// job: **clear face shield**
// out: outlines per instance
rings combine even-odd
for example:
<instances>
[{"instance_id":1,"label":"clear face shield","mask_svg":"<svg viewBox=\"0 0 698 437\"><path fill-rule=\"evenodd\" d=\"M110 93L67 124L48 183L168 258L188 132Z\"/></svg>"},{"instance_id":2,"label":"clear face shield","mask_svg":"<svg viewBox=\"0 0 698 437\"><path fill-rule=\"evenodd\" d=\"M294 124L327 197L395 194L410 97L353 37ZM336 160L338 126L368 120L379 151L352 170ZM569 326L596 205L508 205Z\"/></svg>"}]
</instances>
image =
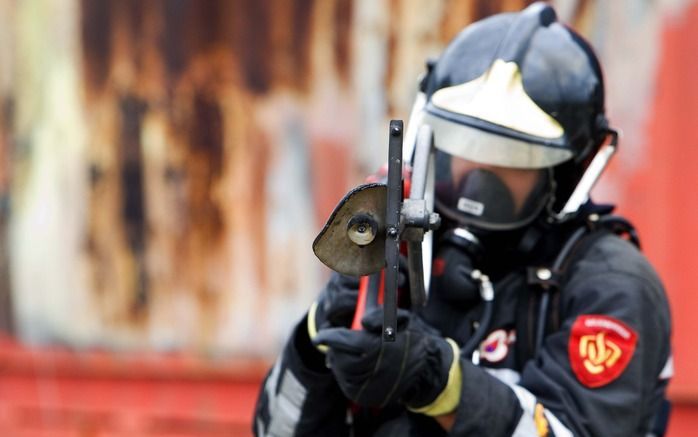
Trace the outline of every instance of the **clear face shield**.
<instances>
[{"instance_id":1,"label":"clear face shield","mask_svg":"<svg viewBox=\"0 0 698 437\"><path fill-rule=\"evenodd\" d=\"M573 158L573 150L566 144L565 131L561 124L533 101L524 88L520 66L515 62L496 59L484 74L467 82L438 89L431 96L425 108L423 122L433 129L435 146L437 150L436 191L436 205L441 213L464 226L470 225L484 230L512 230L526 225L535 219L552 198L554 190L551 168Z\"/></svg>"},{"instance_id":2,"label":"clear face shield","mask_svg":"<svg viewBox=\"0 0 698 437\"><path fill-rule=\"evenodd\" d=\"M512 230L526 225L536 218L551 201L553 189L551 169L522 169L484 164L453 156L443 152L437 152L436 161L435 203L438 211L446 217L462 226L473 226L480 229L496 231L501 230Z\"/></svg>"},{"instance_id":3,"label":"clear face shield","mask_svg":"<svg viewBox=\"0 0 698 437\"><path fill-rule=\"evenodd\" d=\"M531 223L546 208L552 204L554 189L552 166L571 157L569 151L548 147L450 122L434 117L426 116L426 122L433 126L436 150L435 167L435 204L437 211L460 226L492 231L504 231L517 229Z\"/></svg>"}]
</instances>

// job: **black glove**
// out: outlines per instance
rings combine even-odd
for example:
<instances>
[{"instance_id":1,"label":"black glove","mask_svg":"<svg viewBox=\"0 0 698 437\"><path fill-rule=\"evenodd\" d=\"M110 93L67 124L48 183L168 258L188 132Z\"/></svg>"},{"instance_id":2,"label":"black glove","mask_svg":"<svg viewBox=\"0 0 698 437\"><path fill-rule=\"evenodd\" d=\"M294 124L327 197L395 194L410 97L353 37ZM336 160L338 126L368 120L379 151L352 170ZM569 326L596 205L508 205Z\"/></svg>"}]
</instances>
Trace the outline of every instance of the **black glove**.
<instances>
[{"instance_id":1,"label":"black glove","mask_svg":"<svg viewBox=\"0 0 698 437\"><path fill-rule=\"evenodd\" d=\"M419 315L426 323L435 328L444 336L452 338L461 344L467 340L471 333L471 320L464 316L479 302L479 285L471 276L473 268L470 258L464 250L451 244L447 244L439 249L434 259L431 282L428 300L425 306L419 310Z\"/></svg>"},{"instance_id":2,"label":"black glove","mask_svg":"<svg viewBox=\"0 0 698 437\"><path fill-rule=\"evenodd\" d=\"M311 306L308 313L308 334L311 341L319 330L337 327L350 327L356 308L358 295L359 279L353 277L342 275L337 273L333 273L325 288L321 293L318 298ZM324 347L319 349L323 351Z\"/></svg>"},{"instance_id":3,"label":"black glove","mask_svg":"<svg viewBox=\"0 0 698 437\"><path fill-rule=\"evenodd\" d=\"M439 250L434 260L432 272L432 284L430 288L430 292L436 298L448 304L453 305L458 308L470 308L479 296L479 285L471 276L473 269L471 258L462 248L449 244L447 244Z\"/></svg>"},{"instance_id":4,"label":"black glove","mask_svg":"<svg viewBox=\"0 0 698 437\"><path fill-rule=\"evenodd\" d=\"M318 330L323 329L342 326L350 326L355 309L358 296L359 279L333 273L330 279L318 298L311 306L306 316L295 329L292 338L292 346L304 367L315 372L328 373L325 361L324 348L316 348L311 341L317 334Z\"/></svg>"},{"instance_id":5,"label":"black glove","mask_svg":"<svg viewBox=\"0 0 698 437\"><path fill-rule=\"evenodd\" d=\"M459 402L461 379L458 348L453 340L446 340L404 310L398 310L398 331L395 342L382 342L382 309L376 308L367 314L362 321L365 330L353 330L338 328L323 330L314 338L314 343L328 346L328 362L343 393L350 399L360 405L372 407L381 407L399 401L415 411L431 415L444 414L454 410Z\"/></svg>"}]
</instances>

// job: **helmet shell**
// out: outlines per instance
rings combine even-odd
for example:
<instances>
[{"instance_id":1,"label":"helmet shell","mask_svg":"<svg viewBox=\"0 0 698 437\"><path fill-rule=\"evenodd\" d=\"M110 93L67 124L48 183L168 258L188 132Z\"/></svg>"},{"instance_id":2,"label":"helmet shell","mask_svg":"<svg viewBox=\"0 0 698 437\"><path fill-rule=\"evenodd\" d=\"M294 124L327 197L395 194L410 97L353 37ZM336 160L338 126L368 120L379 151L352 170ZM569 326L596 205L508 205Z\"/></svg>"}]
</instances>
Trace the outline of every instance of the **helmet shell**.
<instances>
[{"instance_id":1,"label":"helmet shell","mask_svg":"<svg viewBox=\"0 0 698 437\"><path fill-rule=\"evenodd\" d=\"M498 14L468 26L451 42L422 83L427 99L423 121L433 127L436 148L452 155L488 164L522 168L541 168L552 167L570 160L579 163L597 149L604 136L606 124L604 113L604 85L599 63L590 45L574 31L558 22L553 8L544 3L535 3L519 13Z\"/></svg>"}]
</instances>

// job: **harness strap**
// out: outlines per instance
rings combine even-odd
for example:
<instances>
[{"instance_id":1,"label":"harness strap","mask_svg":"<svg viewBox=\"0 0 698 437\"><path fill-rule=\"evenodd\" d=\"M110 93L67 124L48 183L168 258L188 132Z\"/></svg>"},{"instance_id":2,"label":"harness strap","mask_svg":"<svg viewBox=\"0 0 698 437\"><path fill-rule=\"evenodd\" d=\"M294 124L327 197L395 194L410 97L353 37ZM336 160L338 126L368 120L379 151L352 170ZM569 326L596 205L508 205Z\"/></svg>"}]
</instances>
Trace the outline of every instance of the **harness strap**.
<instances>
[{"instance_id":1,"label":"harness strap","mask_svg":"<svg viewBox=\"0 0 698 437\"><path fill-rule=\"evenodd\" d=\"M547 333L558 331L561 323L561 288L565 282L571 266L581 256L600 238L611 233L625 239L641 249L639 238L635 229L631 223L622 217L609 215L601 216L592 213L585 224L575 231L565 243L551 266L532 266L527 268L527 289L517 309L517 357L520 365L532 358L541 350L543 341ZM663 437L666 431L671 410L671 404L665 397L651 420L649 437Z\"/></svg>"},{"instance_id":2,"label":"harness strap","mask_svg":"<svg viewBox=\"0 0 698 437\"><path fill-rule=\"evenodd\" d=\"M576 229L564 243L561 250L550 265L529 266L526 271L527 282L529 286L522 296L517 309L517 355L522 363L534 357L541 348L546 334L558 330L561 322L560 309L560 290L567 278L569 269L580 256L600 238L610 233L623 237L640 248L639 238L632 224L620 216L590 214L585 222Z\"/></svg>"}]
</instances>

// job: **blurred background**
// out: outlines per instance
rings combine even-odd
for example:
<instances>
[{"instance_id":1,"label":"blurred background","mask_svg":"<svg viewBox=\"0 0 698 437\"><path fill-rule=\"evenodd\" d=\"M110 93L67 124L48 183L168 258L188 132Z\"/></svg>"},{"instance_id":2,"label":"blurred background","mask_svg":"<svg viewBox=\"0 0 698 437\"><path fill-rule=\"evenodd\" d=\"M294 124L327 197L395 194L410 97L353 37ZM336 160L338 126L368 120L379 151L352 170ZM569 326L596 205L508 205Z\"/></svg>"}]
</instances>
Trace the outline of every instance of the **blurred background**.
<instances>
[{"instance_id":1,"label":"blurred background","mask_svg":"<svg viewBox=\"0 0 698 437\"><path fill-rule=\"evenodd\" d=\"M435 56L464 25L495 12L524 8L527 0L0 0L0 436L248 436L257 386L294 324L303 314L329 274L312 253L311 243L341 195L386 161L388 119L407 119L425 59ZM580 31L594 44L605 68L608 112L613 124L624 131L620 151L594 196L597 201L619 202L619 211L637 224L645 250L666 283L673 310L676 376L669 390L675 407L669 435L687 436L698 422L698 351L692 339L698 329L698 229L698 81L698 1L684 0L553 0L561 19Z\"/></svg>"}]
</instances>

